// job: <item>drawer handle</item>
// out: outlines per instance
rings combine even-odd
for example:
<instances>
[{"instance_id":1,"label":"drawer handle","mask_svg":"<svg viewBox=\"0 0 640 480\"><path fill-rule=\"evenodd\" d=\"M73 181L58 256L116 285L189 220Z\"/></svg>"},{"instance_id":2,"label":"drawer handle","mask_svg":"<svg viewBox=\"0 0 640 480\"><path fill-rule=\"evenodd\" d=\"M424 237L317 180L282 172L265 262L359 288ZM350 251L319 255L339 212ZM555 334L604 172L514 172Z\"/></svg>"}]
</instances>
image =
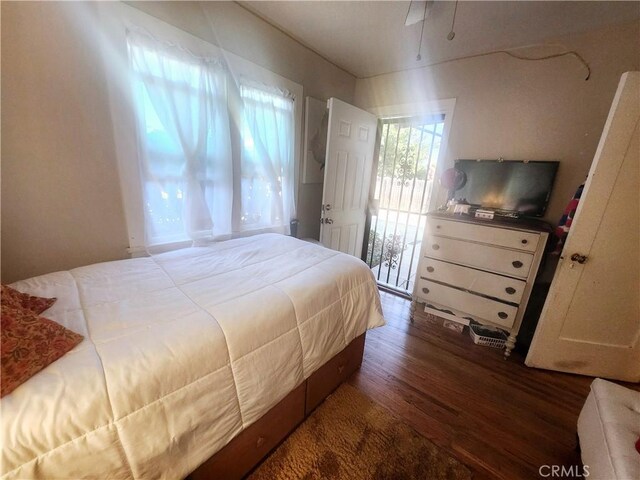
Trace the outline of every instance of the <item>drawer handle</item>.
<instances>
[{"instance_id":1,"label":"drawer handle","mask_svg":"<svg viewBox=\"0 0 640 480\"><path fill-rule=\"evenodd\" d=\"M436 229L440 229L442 227L440 225L436 225Z\"/></svg>"},{"instance_id":2,"label":"drawer handle","mask_svg":"<svg viewBox=\"0 0 640 480\"><path fill-rule=\"evenodd\" d=\"M433 244L432 247L435 250L439 250L440 246L437 244Z\"/></svg>"},{"instance_id":3,"label":"drawer handle","mask_svg":"<svg viewBox=\"0 0 640 480\"><path fill-rule=\"evenodd\" d=\"M261 436L260 438L259 436L256 442L256 448L260 448L265 442L266 440L265 438Z\"/></svg>"},{"instance_id":4,"label":"drawer handle","mask_svg":"<svg viewBox=\"0 0 640 480\"><path fill-rule=\"evenodd\" d=\"M429 293L429 289L425 287L423 287L422 290L423 293L427 294Z\"/></svg>"},{"instance_id":5,"label":"drawer handle","mask_svg":"<svg viewBox=\"0 0 640 480\"><path fill-rule=\"evenodd\" d=\"M434 272L434 268L432 266L428 266L427 269L427 271L431 273Z\"/></svg>"},{"instance_id":6,"label":"drawer handle","mask_svg":"<svg viewBox=\"0 0 640 480\"><path fill-rule=\"evenodd\" d=\"M517 290L512 287L509 287L505 288L506 293L510 294L514 294L516 291Z\"/></svg>"},{"instance_id":7,"label":"drawer handle","mask_svg":"<svg viewBox=\"0 0 640 480\"><path fill-rule=\"evenodd\" d=\"M499 312L498 315L501 319L506 319L508 316L508 314L504 312Z\"/></svg>"},{"instance_id":8,"label":"drawer handle","mask_svg":"<svg viewBox=\"0 0 640 480\"><path fill-rule=\"evenodd\" d=\"M528 244L528 240L527 239L523 239L522 238L521 243L525 245Z\"/></svg>"},{"instance_id":9,"label":"drawer handle","mask_svg":"<svg viewBox=\"0 0 640 480\"><path fill-rule=\"evenodd\" d=\"M521 268L523 265L524 264L520 261L516 261L518 260L512 262L513 267L517 268Z\"/></svg>"}]
</instances>

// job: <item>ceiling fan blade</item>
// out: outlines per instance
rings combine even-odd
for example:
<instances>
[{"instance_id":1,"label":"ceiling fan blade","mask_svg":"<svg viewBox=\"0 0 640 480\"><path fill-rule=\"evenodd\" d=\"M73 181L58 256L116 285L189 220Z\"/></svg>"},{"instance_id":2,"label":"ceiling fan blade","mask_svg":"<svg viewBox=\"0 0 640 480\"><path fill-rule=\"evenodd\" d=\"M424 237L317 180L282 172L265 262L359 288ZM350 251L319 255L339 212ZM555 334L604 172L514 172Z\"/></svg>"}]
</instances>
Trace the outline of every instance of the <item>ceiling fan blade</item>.
<instances>
[{"instance_id":1,"label":"ceiling fan blade","mask_svg":"<svg viewBox=\"0 0 640 480\"><path fill-rule=\"evenodd\" d=\"M434 0L411 0L405 21L405 26L409 26L420 22L427 18L434 3Z\"/></svg>"}]
</instances>

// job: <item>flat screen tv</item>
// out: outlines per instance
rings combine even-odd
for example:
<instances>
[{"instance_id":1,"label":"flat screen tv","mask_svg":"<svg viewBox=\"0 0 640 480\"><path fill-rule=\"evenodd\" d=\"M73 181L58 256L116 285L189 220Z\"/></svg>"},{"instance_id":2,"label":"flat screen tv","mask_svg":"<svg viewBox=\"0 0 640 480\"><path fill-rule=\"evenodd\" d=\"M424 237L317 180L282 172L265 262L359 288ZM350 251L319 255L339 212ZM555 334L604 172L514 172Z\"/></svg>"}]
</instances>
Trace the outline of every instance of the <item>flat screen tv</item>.
<instances>
[{"instance_id":1,"label":"flat screen tv","mask_svg":"<svg viewBox=\"0 0 640 480\"><path fill-rule=\"evenodd\" d=\"M521 216L538 217L543 216L547 207L552 190L559 162L555 161L518 161L496 160L456 160L455 165L456 170L463 172L466 177L466 181L462 187L455 191L454 195L456 199L464 198L469 203L479 207L493 210L499 213Z\"/></svg>"}]
</instances>

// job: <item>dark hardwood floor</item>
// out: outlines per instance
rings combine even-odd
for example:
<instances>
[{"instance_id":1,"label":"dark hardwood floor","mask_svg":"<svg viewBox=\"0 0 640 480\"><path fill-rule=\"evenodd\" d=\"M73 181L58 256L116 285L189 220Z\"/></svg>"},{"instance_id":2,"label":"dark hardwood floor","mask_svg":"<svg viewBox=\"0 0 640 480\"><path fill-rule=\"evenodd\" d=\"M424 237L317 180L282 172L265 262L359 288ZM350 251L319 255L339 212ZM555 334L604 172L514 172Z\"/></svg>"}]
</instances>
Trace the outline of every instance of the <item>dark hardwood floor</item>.
<instances>
[{"instance_id":1,"label":"dark hardwood floor","mask_svg":"<svg viewBox=\"0 0 640 480\"><path fill-rule=\"evenodd\" d=\"M380 292L387 325L368 332L363 363L360 370L348 381L370 397L393 412L423 435L467 465L478 479L530 479L541 478L538 472L541 465L581 465L576 446L576 424L579 413L588 394L592 378L529 368L524 365L524 358L516 352L505 362L500 350L474 345L466 330L460 334L443 327L440 320L418 310L414 325L409 322L409 301L385 292Z\"/></svg>"}]
</instances>

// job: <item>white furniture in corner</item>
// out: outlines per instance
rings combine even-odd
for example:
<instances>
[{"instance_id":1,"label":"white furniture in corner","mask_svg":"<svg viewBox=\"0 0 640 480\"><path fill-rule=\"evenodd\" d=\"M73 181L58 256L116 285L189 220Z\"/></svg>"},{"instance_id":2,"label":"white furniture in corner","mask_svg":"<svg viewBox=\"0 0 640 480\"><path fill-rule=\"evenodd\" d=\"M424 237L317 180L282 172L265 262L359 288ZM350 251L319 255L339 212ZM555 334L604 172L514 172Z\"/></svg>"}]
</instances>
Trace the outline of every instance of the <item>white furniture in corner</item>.
<instances>
[{"instance_id":1,"label":"white furniture in corner","mask_svg":"<svg viewBox=\"0 0 640 480\"><path fill-rule=\"evenodd\" d=\"M418 302L425 305L425 311L466 325L472 319L482 324L495 326L510 332L505 349L505 357L509 356L514 347L533 284L541 261L548 237L547 227L513 220L481 220L466 216L431 213L428 217L422 245L412 300L411 321Z\"/></svg>"},{"instance_id":2,"label":"white furniture in corner","mask_svg":"<svg viewBox=\"0 0 640 480\"><path fill-rule=\"evenodd\" d=\"M640 436L640 392L629 389L611 382L596 378L591 385L589 394L577 421L577 430L583 464L589 473L583 476L592 480L619 480L640 478L640 455L633 446Z\"/></svg>"}]
</instances>

